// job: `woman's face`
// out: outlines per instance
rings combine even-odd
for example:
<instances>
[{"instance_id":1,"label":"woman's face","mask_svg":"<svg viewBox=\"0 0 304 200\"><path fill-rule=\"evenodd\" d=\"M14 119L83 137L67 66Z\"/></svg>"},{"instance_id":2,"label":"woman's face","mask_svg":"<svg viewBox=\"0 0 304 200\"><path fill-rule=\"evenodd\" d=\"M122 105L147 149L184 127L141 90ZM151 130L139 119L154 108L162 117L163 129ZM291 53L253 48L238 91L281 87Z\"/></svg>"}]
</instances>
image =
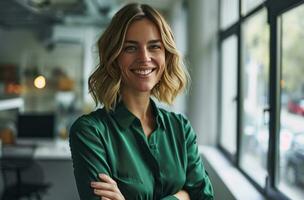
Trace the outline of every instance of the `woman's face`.
<instances>
[{"instance_id":1,"label":"woman's face","mask_svg":"<svg viewBox=\"0 0 304 200\"><path fill-rule=\"evenodd\" d=\"M137 94L140 92L149 94L153 88L159 81L161 77L165 67L165 49L158 28L154 23L144 17L143 19L137 20L131 23L126 33L126 35L122 50L118 57L118 63L120 67L122 76L122 91L125 92Z\"/></svg>"}]
</instances>

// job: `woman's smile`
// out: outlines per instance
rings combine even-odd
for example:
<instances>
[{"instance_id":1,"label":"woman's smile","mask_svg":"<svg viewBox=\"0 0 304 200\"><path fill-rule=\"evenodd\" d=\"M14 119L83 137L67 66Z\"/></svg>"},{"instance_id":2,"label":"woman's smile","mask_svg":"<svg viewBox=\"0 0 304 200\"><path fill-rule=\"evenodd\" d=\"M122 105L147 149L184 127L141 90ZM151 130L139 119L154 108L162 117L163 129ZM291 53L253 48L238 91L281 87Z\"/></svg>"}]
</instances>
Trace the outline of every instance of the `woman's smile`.
<instances>
[{"instance_id":1,"label":"woman's smile","mask_svg":"<svg viewBox=\"0 0 304 200\"><path fill-rule=\"evenodd\" d=\"M131 71L135 74L140 77L149 77L156 68L140 68L138 69L131 69Z\"/></svg>"}]
</instances>

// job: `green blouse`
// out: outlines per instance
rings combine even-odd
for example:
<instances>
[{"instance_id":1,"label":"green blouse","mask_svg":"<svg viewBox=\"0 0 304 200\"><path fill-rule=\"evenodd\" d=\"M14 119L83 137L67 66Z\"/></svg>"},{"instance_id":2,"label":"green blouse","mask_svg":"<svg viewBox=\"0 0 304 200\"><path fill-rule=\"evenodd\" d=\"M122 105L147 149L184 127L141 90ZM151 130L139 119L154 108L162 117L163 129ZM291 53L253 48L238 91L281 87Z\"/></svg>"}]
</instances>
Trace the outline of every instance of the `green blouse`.
<instances>
[{"instance_id":1,"label":"green blouse","mask_svg":"<svg viewBox=\"0 0 304 200\"><path fill-rule=\"evenodd\" d=\"M125 106L122 102L117 105L114 111L108 113L103 109L99 109L87 115L81 117L72 125L70 133L70 145L72 156L75 177L79 194L82 200L89 200L100 199L93 193L93 189L89 186L91 181L100 181L97 174L102 173L107 174L116 181L121 192L126 200L174 200L178 199L172 195L182 189L186 190L190 194L191 200L213 199L214 197L212 186L209 178L204 168L198 149L196 141L196 136L188 120L181 115L173 113L157 107L151 99L151 103L156 120L156 127L152 134L147 138L143 131L140 120L133 115Z\"/></svg>"}]
</instances>

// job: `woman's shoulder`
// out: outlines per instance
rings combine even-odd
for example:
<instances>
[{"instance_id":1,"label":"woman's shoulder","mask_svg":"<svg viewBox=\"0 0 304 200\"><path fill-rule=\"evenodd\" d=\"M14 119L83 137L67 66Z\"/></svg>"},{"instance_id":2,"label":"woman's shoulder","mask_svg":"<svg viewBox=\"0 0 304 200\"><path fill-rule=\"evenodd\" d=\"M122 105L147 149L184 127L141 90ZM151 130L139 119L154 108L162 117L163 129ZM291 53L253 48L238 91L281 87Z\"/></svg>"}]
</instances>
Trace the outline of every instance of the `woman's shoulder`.
<instances>
[{"instance_id":1,"label":"woman's shoulder","mask_svg":"<svg viewBox=\"0 0 304 200\"><path fill-rule=\"evenodd\" d=\"M89 113L85 114L82 115L75 120L71 127L71 131L75 130L84 129L89 128L87 127L103 128L105 123L105 119L107 115L107 113L103 107L102 109L98 109Z\"/></svg>"},{"instance_id":2,"label":"woman's shoulder","mask_svg":"<svg viewBox=\"0 0 304 200\"><path fill-rule=\"evenodd\" d=\"M176 112L162 108L159 108L159 111L163 117L168 119L171 120L175 120L179 122L184 123L188 121L188 119L185 114Z\"/></svg>"},{"instance_id":3,"label":"woman's shoulder","mask_svg":"<svg viewBox=\"0 0 304 200\"><path fill-rule=\"evenodd\" d=\"M186 116L184 114L164 109L160 109L161 115L163 118L163 122L165 127L168 128L167 132L173 132L172 137L179 138L182 140L180 141L185 141L189 136L189 134L192 134L193 130L193 129L190 122Z\"/></svg>"}]
</instances>

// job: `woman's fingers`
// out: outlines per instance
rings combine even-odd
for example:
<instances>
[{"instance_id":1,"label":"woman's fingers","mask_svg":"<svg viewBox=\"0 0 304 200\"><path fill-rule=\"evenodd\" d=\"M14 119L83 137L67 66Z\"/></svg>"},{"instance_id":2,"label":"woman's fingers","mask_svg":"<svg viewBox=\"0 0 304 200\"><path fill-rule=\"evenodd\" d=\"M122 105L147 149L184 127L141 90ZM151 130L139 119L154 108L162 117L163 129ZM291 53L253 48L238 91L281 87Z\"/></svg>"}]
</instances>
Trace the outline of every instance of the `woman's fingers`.
<instances>
[{"instance_id":1,"label":"woman's fingers","mask_svg":"<svg viewBox=\"0 0 304 200\"><path fill-rule=\"evenodd\" d=\"M113 200L123 200L123 196L119 193L111 191L106 190L102 190L94 189L94 193L98 196L100 196L104 198L107 198Z\"/></svg>"},{"instance_id":2,"label":"woman's fingers","mask_svg":"<svg viewBox=\"0 0 304 200\"><path fill-rule=\"evenodd\" d=\"M124 198L119 189L116 182L110 177L108 175L104 174L99 174L99 178L101 179L101 182L91 182L91 186L94 190L94 192L96 195L101 197L101 200L124 200Z\"/></svg>"},{"instance_id":3,"label":"woman's fingers","mask_svg":"<svg viewBox=\"0 0 304 200\"><path fill-rule=\"evenodd\" d=\"M93 182L92 181L91 186L94 190L94 194L103 198L100 199L105 200L123 200L124 198L122 194L120 192L117 186L112 184L99 182Z\"/></svg>"},{"instance_id":4,"label":"woman's fingers","mask_svg":"<svg viewBox=\"0 0 304 200\"><path fill-rule=\"evenodd\" d=\"M175 194L174 195L175 197L181 200L190 200L190 197L187 191L183 190L181 190Z\"/></svg>"},{"instance_id":5,"label":"woman's fingers","mask_svg":"<svg viewBox=\"0 0 304 200\"><path fill-rule=\"evenodd\" d=\"M100 174L99 177L101 178L102 182L91 182L91 187L95 189L107 190L116 192L120 192L117 186L117 183L110 177L104 174Z\"/></svg>"},{"instance_id":6,"label":"woman's fingers","mask_svg":"<svg viewBox=\"0 0 304 200\"><path fill-rule=\"evenodd\" d=\"M109 190L113 191L117 189L117 186L115 185L103 182L91 182L91 187L95 189L100 189Z\"/></svg>"},{"instance_id":7,"label":"woman's fingers","mask_svg":"<svg viewBox=\"0 0 304 200\"><path fill-rule=\"evenodd\" d=\"M115 181L109 176L105 174L99 174L99 178L105 182L108 183L117 185Z\"/></svg>"}]
</instances>

